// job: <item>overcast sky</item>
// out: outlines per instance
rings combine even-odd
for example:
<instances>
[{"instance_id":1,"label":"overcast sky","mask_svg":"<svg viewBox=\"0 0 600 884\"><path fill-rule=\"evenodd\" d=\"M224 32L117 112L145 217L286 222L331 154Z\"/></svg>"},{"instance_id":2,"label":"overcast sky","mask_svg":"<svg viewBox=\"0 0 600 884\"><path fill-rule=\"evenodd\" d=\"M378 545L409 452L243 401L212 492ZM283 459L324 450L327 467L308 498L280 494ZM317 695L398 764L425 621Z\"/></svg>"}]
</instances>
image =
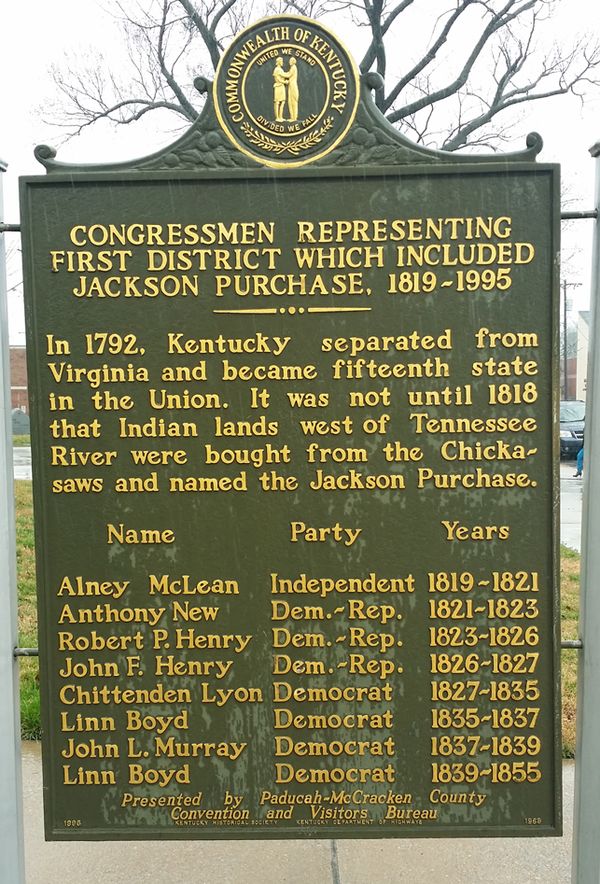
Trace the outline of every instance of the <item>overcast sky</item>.
<instances>
[{"instance_id":1,"label":"overcast sky","mask_svg":"<svg viewBox=\"0 0 600 884\"><path fill-rule=\"evenodd\" d=\"M33 0L27 3L4 3L0 20L0 54L3 80L0 89L0 158L9 164L8 172L3 176L5 221L18 222L18 176L25 174L44 174L44 169L33 159L33 148L40 143L58 144L59 134L41 120L39 105L51 95L52 85L47 74L50 63L60 61L66 51L85 51L90 58L100 49L106 54L117 38L114 22L99 0ZM521 122L518 146L523 147L526 133L533 130L541 133L545 146L539 161L561 163L568 194L577 204L568 208L592 209L594 201L594 163L588 152L591 145L600 140L600 97L586 100L583 105L573 97L528 105L527 119ZM153 131L150 114L145 126L137 129L122 127L114 131L105 126L91 128L86 134L59 148L59 159L86 162L134 158L175 139L171 136ZM557 34L566 40L580 32L595 38L600 27L597 0L562 0L556 24ZM576 308L586 308L589 289L589 247L592 229L592 222L578 222L564 235L569 247L574 240L583 247L581 257L569 270L571 278L582 286L573 290ZM23 342L20 300L17 289L10 294L12 342ZM360 54L356 32L337 23L332 26L359 60ZM17 246L16 237L6 236L7 245L13 253ZM17 282L13 259L9 277L9 287Z\"/></svg>"}]
</instances>

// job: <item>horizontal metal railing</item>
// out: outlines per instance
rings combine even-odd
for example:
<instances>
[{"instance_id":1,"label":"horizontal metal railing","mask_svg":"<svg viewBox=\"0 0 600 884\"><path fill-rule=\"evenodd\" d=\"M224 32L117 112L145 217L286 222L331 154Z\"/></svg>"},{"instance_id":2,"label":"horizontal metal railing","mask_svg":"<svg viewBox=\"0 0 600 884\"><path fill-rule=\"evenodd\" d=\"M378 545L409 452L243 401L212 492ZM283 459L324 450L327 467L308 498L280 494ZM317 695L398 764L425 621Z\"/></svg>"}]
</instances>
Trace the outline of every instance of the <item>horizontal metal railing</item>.
<instances>
[{"instance_id":1,"label":"horizontal metal railing","mask_svg":"<svg viewBox=\"0 0 600 884\"><path fill-rule=\"evenodd\" d=\"M39 657L39 648L24 648L16 647L13 653L14 657ZM580 640L563 640L561 643L561 649L572 649L579 650L583 649L583 642Z\"/></svg>"}]
</instances>

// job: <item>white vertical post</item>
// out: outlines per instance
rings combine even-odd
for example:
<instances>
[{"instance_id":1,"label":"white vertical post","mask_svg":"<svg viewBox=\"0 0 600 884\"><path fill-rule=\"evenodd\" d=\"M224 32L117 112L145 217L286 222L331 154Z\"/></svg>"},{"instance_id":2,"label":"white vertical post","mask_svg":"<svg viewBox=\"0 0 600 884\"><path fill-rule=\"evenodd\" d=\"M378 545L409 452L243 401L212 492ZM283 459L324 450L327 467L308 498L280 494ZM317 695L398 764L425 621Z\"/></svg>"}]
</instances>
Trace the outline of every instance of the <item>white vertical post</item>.
<instances>
[{"instance_id":1,"label":"white vertical post","mask_svg":"<svg viewBox=\"0 0 600 884\"><path fill-rule=\"evenodd\" d=\"M580 654L578 673L577 728L572 884L600 884L600 765L599 761L600 733L600 436L600 221L597 217L595 225L591 289L591 316L585 423L585 446L584 491L582 518L582 558L579 633L584 646ZM597 161L596 176L596 208L600 208L600 143L590 150Z\"/></svg>"},{"instance_id":2,"label":"white vertical post","mask_svg":"<svg viewBox=\"0 0 600 884\"><path fill-rule=\"evenodd\" d=\"M14 649L17 645L17 609L16 554L12 444L9 344L8 339L8 319L5 262L4 234L0 233L0 881L12 884L24 884L24 859L22 805L18 664L14 656ZM0 160L0 223L3 219L2 174L7 168Z\"/></svg>"}]
</instances>

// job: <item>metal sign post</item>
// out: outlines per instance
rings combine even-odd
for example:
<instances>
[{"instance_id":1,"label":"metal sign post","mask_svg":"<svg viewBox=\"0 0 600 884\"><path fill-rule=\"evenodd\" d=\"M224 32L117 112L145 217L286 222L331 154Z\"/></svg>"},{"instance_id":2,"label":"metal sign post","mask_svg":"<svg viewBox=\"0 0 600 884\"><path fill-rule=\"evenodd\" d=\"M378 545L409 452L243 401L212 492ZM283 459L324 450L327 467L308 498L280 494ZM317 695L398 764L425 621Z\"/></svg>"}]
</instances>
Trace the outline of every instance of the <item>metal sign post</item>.
<instances>
[{"instance_id":1,"label":"metal sign post","mask_svg":"<svg viewBox=\"0 0 600 884\"><path fill-rule=\"evenodd\" d=\"M2 564L2 574L0 580L0 880L17 884L24 882L24 858L22 812L22 792L20 758L20 730L18 666L14 653L17 642L17 610L14 503L11 434L11 401L10 397L8 323L4 239L0 235L0 560ZM2 179L0 174L0 222L3 220ZM0 173L6 171L6 166L0 160Z\"/></svg>"},{"instance_id":2,"label":"metal sign post","mask_svg":"<svg viewBox=\"0 0 600 884\"><path fill-rule=\"evenodd\" d=\"M596 224L592 268L590 350L587 379L587 397L585 447L585 475L582 520L582 546L580 632L583 645L579 660L577 714L577 731L573 863L572 881L576 884L597 884L600 880L600 820L597 810L600 791L600 768L598 764L598 734L600 730L600 646L598 639L600 628L600 595L597 578L600 573L600 548L597 539L600 528L600 470L598 466L600 447L600 410L597 397L600 386L600 321L598 314L600 291L600 226L597 218ZM600 165L598 163L596 181L596 207L600 206ZM590 152L598 160L600 153L600 142Z\"/></svg>"}]
</instances>

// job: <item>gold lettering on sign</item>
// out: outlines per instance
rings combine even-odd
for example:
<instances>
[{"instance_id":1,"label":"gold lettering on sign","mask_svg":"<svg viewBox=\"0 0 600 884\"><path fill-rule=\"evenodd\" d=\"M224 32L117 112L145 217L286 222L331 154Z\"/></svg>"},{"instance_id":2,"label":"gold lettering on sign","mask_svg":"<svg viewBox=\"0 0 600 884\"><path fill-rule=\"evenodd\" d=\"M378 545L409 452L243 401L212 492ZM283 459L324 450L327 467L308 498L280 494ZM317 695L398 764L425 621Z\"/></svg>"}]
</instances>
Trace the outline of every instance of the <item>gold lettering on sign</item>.
<instances>
[{"instance_id":1,"label":"gold lettering on sign","mask_svg":"<svg viewBox=\"0 0 600 884\"><path fill-rule=\"evenodd\" d=\"M244 33L219 70L224 89L214 92L216 130L200 124L191 141L173 148L167 163L222 168L231 160L232 125L244 141L237 154L268 165L300 165L340 135L330 156L344 176L239 174L130 181L46 182L56 202L51 211L32 211L37 240L28 264L39 290L27 306L36 408L33 423L44 617L45 701L50 717L51 808L68 807L73 820L51 820L52 832L150 829L160 837L240 837L276 827L281 834L306 835L440 834L457 828L552 828L545 805L552 780L551 666L545 642L552 633L551 573L544 508L553 497L548 469L553 323L544 291L556 245L526 203L546 217L525 163L502 169L503 199L492 199L495 165L482 164L475 183L458 187L454 164L433 177L415 167L407 177L392 172L394 145L364 118L342 129L353 106L354 73L334 39L304 18L266 21ZM367 174L351 172L354 163L381 164ZM348 194L333 199L343 177Z\"/></svg>"}]
</instances>

